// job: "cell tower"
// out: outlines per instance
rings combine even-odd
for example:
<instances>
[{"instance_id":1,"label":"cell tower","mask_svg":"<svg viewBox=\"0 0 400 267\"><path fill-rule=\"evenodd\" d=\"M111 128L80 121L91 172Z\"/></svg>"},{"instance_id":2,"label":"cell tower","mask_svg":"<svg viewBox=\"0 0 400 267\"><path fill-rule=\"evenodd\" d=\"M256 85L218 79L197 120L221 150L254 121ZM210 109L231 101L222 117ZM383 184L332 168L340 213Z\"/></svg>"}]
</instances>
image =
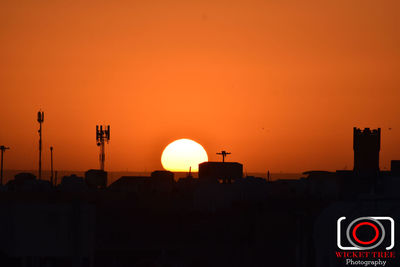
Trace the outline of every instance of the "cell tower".
<instances>
[{"instance_id":1,"label":"cell tower","mask_svg":"<svg viewBox=\"0 0 400 267\"><path fill-rule=\"evenodd\" d=\"M225 162L225 158L226 156L232 154L229 152L227 152L223 150L224 151L219 152L221 153L215 153L218 155L222 155L222 162Z\"/></svg>"},{"instance_id":2,"label":"cell tower","mask_svg":"<svg viewBox=\"0 0 400 267\"><path fill-rule=\"evenodd\" d=\"M0 185L4 184L3 183L3 154L5 151L6 150L11 148L7 147L6 147L2 145L1 147L0 145L1 155L1 172L0 181Z\"/></svg>"},{"instance_id":3,"label":"cell tower","mask_svg":"<svg viewBox=\"0 0 400 267\"><path fill-rule=\"evenodd\" d=\"M39 123L39 131L38 129L39 137L39 166L38 175L38 179L41 180L41 163L42 145L42 124L44 121L44 112L40 111L39 111L37 116L37 120Z\"/></svg>"},{"instance_id":4,"label":"cell tower","mask_svg":"<svg viewBox=\"0 0 400 267\"><path fill-rule=\"evenodd\" d=\"M108 143L110 139L110 127L109 125L105 126L104 124L104 130L102 125L96 125L96 136L97 146L101 147L100 148L99 160L100 162L100 168L103 172L104 171L105 153L105 142L107 142Z\"/></svg>"}]
</instances>

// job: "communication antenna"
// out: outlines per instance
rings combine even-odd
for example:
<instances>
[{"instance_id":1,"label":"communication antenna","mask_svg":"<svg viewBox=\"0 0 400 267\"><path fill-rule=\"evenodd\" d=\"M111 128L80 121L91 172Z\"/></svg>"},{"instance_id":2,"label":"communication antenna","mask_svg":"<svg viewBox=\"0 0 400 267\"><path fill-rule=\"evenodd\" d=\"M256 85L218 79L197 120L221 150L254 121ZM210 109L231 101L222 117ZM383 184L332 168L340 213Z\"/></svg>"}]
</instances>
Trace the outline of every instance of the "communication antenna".
<instances>
[{"instance_id":1,"label":"communication antenna","mask_svg":"<svg viewBox=\"0 0 400 267\"><path fill-rule=\"evenodd\" d=\"M99 158L100 164L100 168L103 172L104 171L105 155L105 142L107 142L108 143L110 139L110 126L108 125L104 125L104 129L103 130L103 125L96 125L96 138L97 146L101 147L100 148Z\"/></svg>"},{"instance_id":2,"label":"communication antenna","mask_svg":"<svg viewBox=\"0 0 400 267\"><path fill-rule=\"evenodd\" d=\"M1 169L0 184L1 186L3 183L3 152L4 154L5 150L10 149L9 147L5 147L3 144L1 147L0 145L1 155Z\"/></svg>"},{"instance_id":3,"label":"communication antenna","mask_svg":"<svg viewBox=\"0 0 400 267\"><path fill-rule=\"evenodd\" d=\"M229 152L227 152L223 150L224 151L222 151L218 153L215 154L220 155L222 155L222 162L225 162L225 158L226 156L232 154Z\"/></svg>"},{"instance_id":4,"label":"communication antenna","mask_svg":"<svg viewBox=\"0 0 400 267\"><path fill-rule=\"evenodd\" d=\"M39 123L39 131L38 129L39 137L39 166L38 175L38 179L41 180L41 163L42 145L42 124L44 121L44 112L40 111L39 111L37 116L37 120Z\"/></svg>"}]
</instances>

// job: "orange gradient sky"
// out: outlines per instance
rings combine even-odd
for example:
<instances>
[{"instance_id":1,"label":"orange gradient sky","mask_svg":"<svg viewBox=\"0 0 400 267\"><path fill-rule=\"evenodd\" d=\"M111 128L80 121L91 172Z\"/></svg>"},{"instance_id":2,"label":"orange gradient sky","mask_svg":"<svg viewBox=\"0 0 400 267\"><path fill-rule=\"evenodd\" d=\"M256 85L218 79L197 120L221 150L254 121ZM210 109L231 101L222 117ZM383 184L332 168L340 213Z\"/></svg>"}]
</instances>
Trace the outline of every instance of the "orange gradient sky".
<instances>
[{"instance_id":1,"label":"orange gradient sky","mask_svg":"<svg viewBox=\"0 0 400 267\"><path fill-rule=\"evenodd\" d=\"M207 150L210 160L220 160L215 153L223 149L233 153L226 159L242 162L246 171L298 172L313 169L333 170L353 167L352 127L382 127L381 168L389 168L391 159L400 159L400 0L355 0L313 1L276 0L260 1L245 0L157 1L25 1L3 0L0 4L0 143L11 147L5 158L5 169L37 169L38 140L36 114L40 108L45 111L43 169L49 169L49 145L54 146L55 166L58 170L84 170L98 167L98 148L95 141L95 125L101 123L111 124L111 140L107 148L106 170L150 171L162 168L160 159L163 148L175 139L187 138L197 141Z\"/></svg>"}]
</instances>

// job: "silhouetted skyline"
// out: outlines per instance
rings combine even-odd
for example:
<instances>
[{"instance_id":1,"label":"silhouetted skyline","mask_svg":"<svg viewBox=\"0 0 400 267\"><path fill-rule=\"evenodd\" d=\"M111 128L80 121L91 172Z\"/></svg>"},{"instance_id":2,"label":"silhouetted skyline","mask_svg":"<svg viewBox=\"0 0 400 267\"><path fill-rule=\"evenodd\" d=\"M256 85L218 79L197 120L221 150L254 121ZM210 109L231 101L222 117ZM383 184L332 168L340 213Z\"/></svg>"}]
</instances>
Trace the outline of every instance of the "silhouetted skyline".
<instances>
[{"instance_id":1,"label":"silhouetted skyline","mask_svg":"<svg viewBox=\"0 0 400 267\"><path fill-rule=\"evenodd\" d=\"M374 261L357 265L396 267L399 263L400 173L400 67L399 0L266 0L174 0L134 1L0 0L0 139L2 178L0 184L0 267L299 267L354 266L357 259Z\"/></svg>"},{"instance_id":2,"label":"silhouetted skyline","mask_svg":"<svg viewBox=\"0 0 400 267\"><path fill-rule=\"evenodd\" d=\"M223 150L232 151L229 160L241 162L252 172L300 172L311 169L352 169L351 130L352 126L382 128L381 167L389 168L391 158L400 158L400 125L399 114L400 84L398 72L400 59L397 17L400 3L396 0L332 1L224 1L105 1L94 4L62 1L4 1L0 2L1 34L0 51L0 78L2 103L0 107L0 143L13 147L6 155L5 167L9 169L37 169L37 124L34 115L40 108L46 112L46 120L43 126L43 169L50 169L49 145L57 151L54 163L59 170L84 170L98 167L98 150L93 141L93 125L110 124L113 128L113 140L106 155L107 168L113 171L128 170L137 171L160 169L162 149L174 139L189 138L203 145L214 162L220 158L213 153Z\"/></svg>"},{"instance_id":3,"label":"silhouetted skyline","mask_svg":"<svg viewBox=\"0 0 400 267\"><path fill-rule=\"evenodd\" d=\"M238 162L208 161L199 164L198 180L189 173L184 177L175 179L173 171L156 170L144 175L124 175L113 181L108 180L109 173L96 169L87 170L83 175L63 175L60 183L39 179L32 173L19 173L4 185L0 186L1 211L0 218L0 235L4 237L0 245L0 265L9 267L44 266L98 267L155 266L194 267L201 266L259 267L282 266L312 267L343 266L350 260L379 260L379 266L396 266L397 262L395 244L400 236L397 227L400 214L398 189L400 185L400 160L392 160L390 171L380 169L378 161L381 138L381 129L361 129L353 127L354 170L338 170L334 172L318 170L304 172L300 178L295 180L281 179L272 181L263 177L251 176L244 172L244 165ZM349 245L361 247L361 251L353 250ZM377 247L378 253L369 250Z\"/></svg>"}]
</instances>

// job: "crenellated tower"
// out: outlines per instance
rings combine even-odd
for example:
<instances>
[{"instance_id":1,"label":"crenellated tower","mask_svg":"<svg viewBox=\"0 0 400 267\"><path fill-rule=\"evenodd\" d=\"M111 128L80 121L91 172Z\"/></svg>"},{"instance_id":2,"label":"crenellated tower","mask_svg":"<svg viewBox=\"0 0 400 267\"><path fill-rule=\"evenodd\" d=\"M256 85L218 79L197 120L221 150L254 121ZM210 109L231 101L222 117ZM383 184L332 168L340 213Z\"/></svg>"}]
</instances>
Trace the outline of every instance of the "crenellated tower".
<instances>
[{"instance_id":1,"label":"crenellated tower","mask_svg":"<svg viewBox=\"0 0 400 267\"><path fill-rule=\"evenodd\" d=\"M354 127L353 132L353 139L354 161L354 171L358 173L377 173L379 170L379 157L381 137L381 128L371 130L370 128L365 128L364 130Z\"/></svg>"}]
</instances>

